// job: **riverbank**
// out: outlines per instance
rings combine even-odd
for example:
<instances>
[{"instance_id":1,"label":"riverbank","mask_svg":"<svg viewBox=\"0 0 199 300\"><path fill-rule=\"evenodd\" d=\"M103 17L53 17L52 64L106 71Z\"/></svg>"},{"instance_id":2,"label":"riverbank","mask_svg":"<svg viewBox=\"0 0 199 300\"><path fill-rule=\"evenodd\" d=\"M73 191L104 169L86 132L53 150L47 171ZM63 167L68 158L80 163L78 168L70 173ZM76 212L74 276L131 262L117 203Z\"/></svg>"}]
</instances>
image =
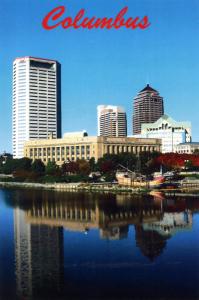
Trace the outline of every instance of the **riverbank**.
<instances>
[{"instance_id":1,"label":"riverbank","mask_svg":"<svg viewBox=\"0 0 199 300\"><path fill-rule=\"evenodd\" d=\"M149 189L141 187L131 187L121 186L116 183L38 183L18 182L0 182L0 187L12 189L12 188L25 189L37 189L44 190L67 191L88 191L101 192L105 191L114 192L118 192L141 193L150 193L152 189ZM161 188L155 190L155 191L167 193L171 193L175 194L178 193L198 193L199 195L199 187L193 186L181 186L183 187L169 189Z\"/></svg>"},{"instance_id":2,"label":"riverbank","mask_svg":"<svg viewBox=\"0 0 199 300\"><path fill-rule=\"evenodd\" d=\"M141 193L139 192L145 193L149 191L148 189L144 188L139 188L123 187L113 183L37 183L15 182L0 182L0 187L7 188L12 188L33 189L42 189L46 190L67 191L101 191L122 192L126 192Z\"/></svg>"}]
</instances>

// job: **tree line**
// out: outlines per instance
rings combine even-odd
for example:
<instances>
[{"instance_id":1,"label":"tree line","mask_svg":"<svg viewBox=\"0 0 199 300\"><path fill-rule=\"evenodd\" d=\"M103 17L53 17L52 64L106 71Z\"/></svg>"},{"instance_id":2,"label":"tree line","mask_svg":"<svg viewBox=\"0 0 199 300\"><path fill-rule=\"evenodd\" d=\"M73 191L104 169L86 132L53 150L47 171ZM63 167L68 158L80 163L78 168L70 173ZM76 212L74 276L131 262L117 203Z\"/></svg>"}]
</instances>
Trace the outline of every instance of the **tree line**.
<instances>
[{"instance_id":1,"label":"tree line","mask_svg":"<svg viewBox=\"0 0 199 300\"><path fill-rule=\"evenodd\" d=\"M161 153L155 152L143 152L138 155L133 154L129 153L113 154L106 154L96 162L94 158L92 158L88 161L83 159L79 159L76 161L68 161L59 166L53 161L48 161L46 165L39 159L33 161L26 157L18 159L13 159L12 157L8 157L5 162L0 156L0 173L7 174L12 174L14 178L20 181L42 181L47 182L60 181L66 182L85 181L89 180L89 174L92 173L94 178L96 172L100 173L106 181L115 180L115 174L119 166L123 166L133 171L138 171L142 173L149 173L154 171L154 165L151 169L149 162L153 159L157 157Z\"/></svg>"},{"instance_id":2,"label":"tree line","mask_svg":"<svg viewBox=\"0 0 199 300\"><path fill-rule=\"evenodd\" d=\"M111 181L115 179L115 175L117 170L123 167L135 172L147 175L150 175L154 172L159 171L161 166L165 171L184 168L192 168L194 167L199 169L199 155L195 154L196 155L170 153L162 154L158 152L149 152L145 151L140 153L138 155L131 153L110 154L106 154L96 162L94 158L92 158L88 161L79 158L77 161L68 161L59 166L53 161L48 161L46 165L39 159L33 161L26 157L18 159L14 159L9 155L6 160L0 155L0 173L5 174L13 174L13 180L35 182L71 182L86 181L90 180L89 174L93 174L92 179L96 179L94 175L98 172L105 181Z\"/></svg>"}]
</instances>

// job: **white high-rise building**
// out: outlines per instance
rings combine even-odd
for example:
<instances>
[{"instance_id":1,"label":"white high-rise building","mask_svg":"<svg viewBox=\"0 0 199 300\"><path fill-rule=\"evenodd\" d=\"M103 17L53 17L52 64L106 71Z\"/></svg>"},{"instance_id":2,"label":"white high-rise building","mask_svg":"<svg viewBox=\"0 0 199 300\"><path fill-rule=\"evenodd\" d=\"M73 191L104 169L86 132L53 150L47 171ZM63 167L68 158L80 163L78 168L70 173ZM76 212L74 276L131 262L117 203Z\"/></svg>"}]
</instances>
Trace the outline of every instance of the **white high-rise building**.
<instances>
[{"instance_id":1,"label":"white high-rise building","mask_svg":"<svg viewBox=\"0 0 199 300\"><path fill-rule=\"evenodd\" d=\"M12 134L13 154L14 158L19 158L24 156L23 152L24 142L33 139L43 139L48 138L49 134L53 134L53 137L57 138L61 138L61 66L57 61L40 58L28 57L23 57L21 58L16 58L13 64L13 123L12 128L13 132Z\"/></svg>"},{"instance_id":2,"label":"white high-rise building","mask_svg":"<svg viewBox=\"0 0 199 300\"><path fill-rule=\"evenodd\" d=\"M98 115L98 136L103 136L122 137L126 137L127 135L127 124L126 113L123 108L119 106L104 105L100 105L97 107Z\"/></svg>"}]
</instances>

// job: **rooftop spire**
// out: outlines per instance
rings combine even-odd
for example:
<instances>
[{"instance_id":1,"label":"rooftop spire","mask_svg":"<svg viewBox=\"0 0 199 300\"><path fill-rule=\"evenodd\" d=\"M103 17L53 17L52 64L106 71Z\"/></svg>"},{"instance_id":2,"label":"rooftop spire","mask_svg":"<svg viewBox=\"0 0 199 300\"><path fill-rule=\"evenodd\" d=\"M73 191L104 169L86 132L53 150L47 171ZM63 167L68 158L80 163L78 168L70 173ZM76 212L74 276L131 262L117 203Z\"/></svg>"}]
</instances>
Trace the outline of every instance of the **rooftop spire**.
<instances>
[{"instance_id":1,"label":"rooftop spire","mask_svg":"<svg viewBox=\"0 0 199 300\"><path fill-rule=\"evenodd\" d=\"M145 88L140 91L140 92L149 91L158 92L156 90L149 86L151 85L147 84Z\"/></svg>"}]
</instances>

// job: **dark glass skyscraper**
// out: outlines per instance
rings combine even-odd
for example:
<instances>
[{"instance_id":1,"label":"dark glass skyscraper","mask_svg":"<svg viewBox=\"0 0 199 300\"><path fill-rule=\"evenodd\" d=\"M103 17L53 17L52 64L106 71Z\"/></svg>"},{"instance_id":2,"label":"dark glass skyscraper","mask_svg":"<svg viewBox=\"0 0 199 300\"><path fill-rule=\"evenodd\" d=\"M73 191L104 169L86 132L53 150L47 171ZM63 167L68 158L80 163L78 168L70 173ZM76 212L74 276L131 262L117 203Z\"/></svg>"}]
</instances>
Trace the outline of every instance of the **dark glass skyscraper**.
<instances>
[{"instance_id":1,"label":"dark glass skyscraper","mask_svg":"<svg viewBox=\"0 0 199 300\"><path fill-rule=\"evenodd\" d=\"M163 97L160 96L158 91L157 91L151 87L150 87L148 83L147 85L144 89L140 91L136 97L134 98L133 109L133 134L140 134L141 132L141 125L144 123L152 123L156 121L164 114L164 110Z\"/></svg>"}]
</instances>

